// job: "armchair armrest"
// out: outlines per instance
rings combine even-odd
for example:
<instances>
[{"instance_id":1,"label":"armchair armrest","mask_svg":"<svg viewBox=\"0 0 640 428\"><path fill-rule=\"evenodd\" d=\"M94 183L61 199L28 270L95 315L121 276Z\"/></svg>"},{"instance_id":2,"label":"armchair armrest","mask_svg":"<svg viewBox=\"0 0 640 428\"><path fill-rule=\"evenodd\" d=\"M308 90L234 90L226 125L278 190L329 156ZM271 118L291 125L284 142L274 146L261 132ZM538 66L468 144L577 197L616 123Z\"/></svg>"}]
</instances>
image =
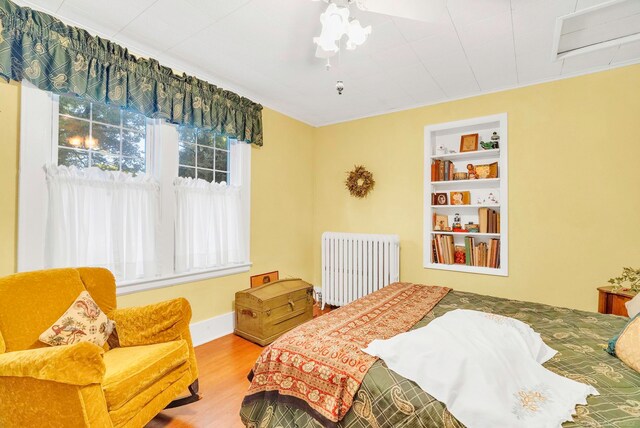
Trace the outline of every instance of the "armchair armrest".
<instances>
[{"instance_id":1,"label":"armchair armrest","mask_svg":"<svg viewBox=\"0 0 640 428\"><path fill-rule=\"evenodd\" d=\"M114 310L109 314L109 318L115 321L119 344L124 347L144 345L167 342L188 336L191 313L190 303L184 298L179 298L145 306L119 309Z\"/></svg>"},{"instance_id":2,"label":"armchair armrest","mask_svg":"<svg viewBox=\"0 0 640 428\"><path fill-rule=\"evenodd\" d=\"M82 342L74 345L51 347L5 353L0 355L0 377L27 377L72 385L83 386L91 384L100 384L104 378L105 367L102 355L105 351L96 345L86 342Z\"/></svg>"}]
</instances>

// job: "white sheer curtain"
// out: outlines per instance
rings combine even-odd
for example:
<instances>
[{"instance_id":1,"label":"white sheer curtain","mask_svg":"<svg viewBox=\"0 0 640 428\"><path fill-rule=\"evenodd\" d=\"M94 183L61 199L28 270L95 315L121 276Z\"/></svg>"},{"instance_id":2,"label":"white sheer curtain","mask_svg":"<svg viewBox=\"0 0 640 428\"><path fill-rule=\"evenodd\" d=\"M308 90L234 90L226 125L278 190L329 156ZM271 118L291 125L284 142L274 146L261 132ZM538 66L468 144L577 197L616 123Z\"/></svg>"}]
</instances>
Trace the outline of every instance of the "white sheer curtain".
<instances>
[{"instance_id":1,"label":"white sheer curtain","mask_svg":"<svg viewBox=\"0 0 640 428\"><path fill-rule=\"evenodd\" d=\"M81 169L63 166L46 166L48 190L48 210L46 231L45 262L47 267L88 266L100 266L110 269L119 281L153 277L157 274L157 233L159 222L160 199L159 184L150 176L135 176L122 172L108 172L95 168Z\"/></svg>"},{"instance_id":2,"label":"white sheer curtain","mask_svg":"<svg viewBox=\"0 0 640 428\"><path fill-rule=\"evenodd\" d=\"M175 269L178 273L242 263L248 261L248 254L242 197L243 185L238 179L241 175L247 148L246 143L235 143L231 145L230 162L231 184L210 183L202 179L177 178L174 183L176 198L175 245Z\"/></svg>"}]
</instances>

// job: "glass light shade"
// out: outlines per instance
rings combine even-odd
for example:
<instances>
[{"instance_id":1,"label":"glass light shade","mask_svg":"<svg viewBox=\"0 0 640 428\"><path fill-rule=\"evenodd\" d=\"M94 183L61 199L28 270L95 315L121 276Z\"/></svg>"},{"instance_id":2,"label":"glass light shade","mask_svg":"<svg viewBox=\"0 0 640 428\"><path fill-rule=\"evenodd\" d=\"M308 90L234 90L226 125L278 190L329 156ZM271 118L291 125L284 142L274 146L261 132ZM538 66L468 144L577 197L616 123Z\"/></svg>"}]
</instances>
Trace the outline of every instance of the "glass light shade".
<instances>
[{"instance_id":1,"label":"glass light shade","mask_svg":"<svg viewBox=\"0 0 640 428\"><path fill-rule=\"evenodd\" d=\"M362 27L358 20L352 20L349 24L347 35L348 36L348 40L345 47L349 50L354 50L358 46L362 45L366 41L372 30L371 26Z\"/></svg>"},{"instance_id":2,"label":"glass light shade","mask_svg":"<svg viewBox=\"0 0 640 428\"><path fill-rule=\"evenodd\" d=\"M332 52L339 52L339 47L336 42L340 40L343 35L347 33L349 26L349 8L339 7L335 4L331 3L320 17L322 28L320 36L314 38L313 40L323 51Z\"/></svg>"}]
</instances>

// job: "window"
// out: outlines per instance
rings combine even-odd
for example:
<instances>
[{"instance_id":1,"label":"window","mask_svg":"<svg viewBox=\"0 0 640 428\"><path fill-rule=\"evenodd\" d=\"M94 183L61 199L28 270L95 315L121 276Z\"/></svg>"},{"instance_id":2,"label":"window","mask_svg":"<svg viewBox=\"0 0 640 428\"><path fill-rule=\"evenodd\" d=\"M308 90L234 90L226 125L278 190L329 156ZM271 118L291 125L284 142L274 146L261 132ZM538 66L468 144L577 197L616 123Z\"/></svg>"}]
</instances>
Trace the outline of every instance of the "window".
<instances>
[{"instance_id":1,"label":"window","mask_svg":"<svg viewBox=\"0 0 640 428\"><path fill-rule=\"evenodd\" d=\"M249 254L250 146L210 131L167 124L124 109L86 101L76 97L56 96L23 81L20 159L18 237L18 272L52 267L89 265L109 267L116 275L118 294L122 294L247 271L250 267ZM56 239L70 238L52 251L46 244L52 242L52 231ZM214 184L188 180L189 177L203 179Z\"/></svg>"},{"instance_id":2,"label":"window","mask_svg":"<svg viewBox=\"0 0 640 428\"><path fill-rule=\"evenodd\" d=\"M58 106L58 128L57 149L58 165L73 166L80 168L95 167L109 171L123 171L131 173L142 173L146 171L146 117L137 112L103 104L91 102L73 96L60 96Z\"/></svg>"},{"instance_id":3,"label":"window","mask_svg":"<svg viewBox=\"0 0 640 428\"><path fill-rule=\"evenodd\" d=\"M182 126L178 128L179 152L179 169L178 176L188 178L196 178L203 179L209 182L221 183L222 182L229 183L229 166L230 142L227 136L218 134L210 130L203 130L190 127Z\"/></svg>"}]
</instances>

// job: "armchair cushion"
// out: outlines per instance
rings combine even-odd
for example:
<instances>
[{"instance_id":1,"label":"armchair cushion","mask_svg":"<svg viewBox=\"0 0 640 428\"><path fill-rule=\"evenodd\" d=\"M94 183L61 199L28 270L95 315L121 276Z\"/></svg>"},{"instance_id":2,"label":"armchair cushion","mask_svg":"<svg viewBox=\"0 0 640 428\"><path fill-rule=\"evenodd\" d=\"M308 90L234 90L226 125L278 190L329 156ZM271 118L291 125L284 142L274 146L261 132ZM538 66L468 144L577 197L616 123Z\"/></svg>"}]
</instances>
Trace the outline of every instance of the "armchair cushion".
<instances>
[{"instance_id":1,"label":"armchair cushion","mask_svg":"<svg viewBox=\"0 0 640 428\"><path fill-rule=\"evenodd\" d=\"M40 335L39 340L44 343L52 346L67 345L82 342L90 342L102 347L106 343L114 328L114 324L101 310L87 291L83 291L79 295L67 310L46 330Z\"/></svg>"},{"instance_id":2,"label":"armchair cushion","mask_svg":"<svg viewBox=\"0 0 640 428\"><path fill-rule=\"evenodd\" d=\"M0 355L0 376L27 377L79 386L102 383L105 372L105 365L102 357L104 350L98 346L87 342L83 342L74 345L59 347L51 347L5 353Z\"/></svg>"},{"instance_id":3,"label":"armchair cushion","mask_svg":"<svg viewBox=\"0 0 640 428\"><path fill-rule=\"evenodd\" d=\"M115 321L120 346L126 347L166 342L182 338L189 329L189 322L191 318L191 308L187 300L183 298L179 298L141 307L117 309L109 313L109 317Z\"/></svg>"},{"instance_id":4,"label":"armchair cushion","mask_svg":"<svg viewBox=\"0 0 640 428\"><path fill-rule=\"evenodd\" d=\"M103 387L109 411L116 410L157 382L177 367L183 365L189 357L189 349L185 340L148 345L112 349L104 354L104 360L106 371L103 383Z\"/></svg>"}]
</instances>

